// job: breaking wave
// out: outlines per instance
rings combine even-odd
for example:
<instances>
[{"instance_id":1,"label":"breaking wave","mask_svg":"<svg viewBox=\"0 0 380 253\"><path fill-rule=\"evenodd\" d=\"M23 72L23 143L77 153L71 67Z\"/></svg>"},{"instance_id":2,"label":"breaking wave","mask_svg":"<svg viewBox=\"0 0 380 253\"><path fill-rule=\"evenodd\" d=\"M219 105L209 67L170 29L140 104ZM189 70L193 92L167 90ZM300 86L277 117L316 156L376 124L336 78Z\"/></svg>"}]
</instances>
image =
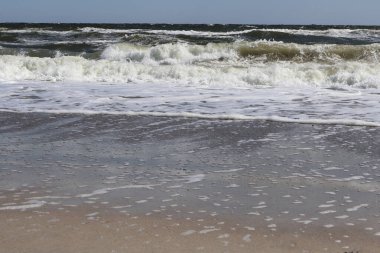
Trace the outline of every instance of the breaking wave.
<instances>
[{"instance_id":1,"label":"breaking wave","mask_svg":"<svg viewBox=\"0 0 380 253\"><path fill-rule=\"evenodd\" d=\"M16 56L10 55L0 56L0 81L68 81L91 82L124 83L132 82L169 83L200 85L247 86L255 85L276 86L316 86L320 87L343 86L368 87L378 87L380 83L380 63L349 61L336 62L335 64L324 64L316 62L275 61L264 63L260 61L247 63L236 61L227 62L211 61L223 57L238 57L232 49L230 51L205 48L182 51L181 50L173 52L153 48L145 51L125 51L123 58L119 54L113 55L105 50L102 60L92 60L77 56L58 56L54 58L43 58L24 56ZM129 60L120 60L120 58L124 59L126 56ZM206 63L201 61L207 59Z\"/></svg>"},{"instance_id":2,"label":"breaking wave","mask_svg":"<svg viewBox=\"0 0 380 253\"><path fill-rule=\"evenodd\" d=\"M154 45L142 45L124 42L101 46L97 40L93 44L87 41L82 43L52 43L36 48L26 44L22 50L10 47L0 49L0 81L71 81L119 83L138 82L162 83L163 82L198 85L214 85L235 86L247 85L286 86L308 86L327 87L336 86L379 87L380 79L380 44L360 45L317 44L309 45L268 41L258 41L254 42L238 41L231 43L208 43L204 45L188 43L169 43ZM66 51L72 52L67 55ZM87 52L83 53L84 48Z\"/></svg>"},{"instance_id":3,"label":"breaking wave","mask_svg":"<svg viewBox=\"0 0 380 253\"><path fill-rule=\"evenodd\" d=\"M209 61L217 61L222 62L231 61L235 62L248 60L267 61L319 62L332 64L344 61L357 61L375 63L380 62L380 44L363 45L359 46L347 45L301 45L293 43L270 42L266 41L261 41L253 43L240 42L238 43L210 43L206 45L197 45L184 43L164 44L153 46L146 46L123 43L115 44L108 47L102 52L101 57L108 60L113 60L165 64L191 63Z\"/></svg>"},{"instance_id":4,"label":"breaking wave","mask_svg":"<svg viewBox=\"0 0 380 253\"><path fill-rule=\"evenodd\" d=\"M112 113L165 116L178 116L223 119L257 119L314 124L333 124L379 126L380 118L378 107L380 82L380 28L375 26L295 26L171 24L0 24L0 109L23 112L44 111L49 112Z\"/></svg>"}]
</instances>

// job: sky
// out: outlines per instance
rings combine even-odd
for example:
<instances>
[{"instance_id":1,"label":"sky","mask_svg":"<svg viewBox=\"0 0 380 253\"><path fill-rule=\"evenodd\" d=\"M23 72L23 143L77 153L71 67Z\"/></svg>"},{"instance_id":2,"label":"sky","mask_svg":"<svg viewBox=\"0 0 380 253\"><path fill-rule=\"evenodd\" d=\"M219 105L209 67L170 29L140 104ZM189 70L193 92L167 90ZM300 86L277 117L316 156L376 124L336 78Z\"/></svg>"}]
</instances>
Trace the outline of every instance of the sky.
<instances>
[{"instance_id":1,"label":"sky","mask_svg":"<svg viewBox=\"0 0 380 253\"><path fill-rule=\"evenodd\" d=\"M380 25L380 0L375 0L0 0L0 22L60 22L70 23L75 22L88 23L197 23L228 24L232 23L249 24L347 24L370 25Z\"/></svg>"}]
</instances>

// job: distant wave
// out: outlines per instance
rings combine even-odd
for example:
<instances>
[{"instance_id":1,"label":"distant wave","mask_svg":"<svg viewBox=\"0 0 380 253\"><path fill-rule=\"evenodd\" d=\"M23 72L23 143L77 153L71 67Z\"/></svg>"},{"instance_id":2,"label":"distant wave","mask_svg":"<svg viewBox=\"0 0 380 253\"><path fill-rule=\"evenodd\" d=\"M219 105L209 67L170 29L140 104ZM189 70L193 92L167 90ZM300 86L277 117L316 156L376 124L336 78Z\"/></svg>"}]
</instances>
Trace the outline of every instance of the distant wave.
<instances>
[{"instance_id":1,"label":"distant wave","mask_svg":"<svg viewBox=\"0 0 380 253\"><path fill-rule=\"evenodd\" d=\"M86 28L81 28L80 31L84 32L88 32L93 33L91 32L104 33L120 33L124 34L137 33L156 34L175 35L179 35L202 36L223 36L236 35L248 33L257 30L255 29L250 29L238 31L217 32L213 31L206 31L184 30L166 30L162 29L158 30L146 29L108 29L92 27L84 27Z\"/></svg>"},{"instance_id":2,"label":"distant wave","mask_svg":"<svg viewBox=\"0 0 380 253\"><path fill-rule=\"evenodd\" d=\"M333 63L337 61L357 61L380 62L380 44L362 45L355 46L351 45L322 45L320 44L307 46L293 43L258 43L255 45L248 45L239 47L239 54L244 57L263 57L262 59L268 61L281 60L301 62L307 62L311 61L318 62L328 62Z\"/></svg>"}]
</instances>

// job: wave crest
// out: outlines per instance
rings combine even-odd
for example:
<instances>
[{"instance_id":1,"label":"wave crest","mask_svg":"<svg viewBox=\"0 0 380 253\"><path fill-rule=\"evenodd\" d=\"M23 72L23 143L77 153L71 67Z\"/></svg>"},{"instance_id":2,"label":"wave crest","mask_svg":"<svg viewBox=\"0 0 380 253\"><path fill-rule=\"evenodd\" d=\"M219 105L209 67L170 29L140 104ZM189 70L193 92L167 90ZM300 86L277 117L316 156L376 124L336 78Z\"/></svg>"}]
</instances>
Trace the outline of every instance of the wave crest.
<instances>
[{"instance_id":1,"label":"wave crest","mask_svg":"<svg viewBox=\"0 0 380 253\"><path fill-rule=\"evenodd\" d=\"M128 43L118 43L120 44L115 44L108 47L104 50L101 56L102 59L123 61L140 62L155 64L188 64L201 61L209 61L223 59L231 59L237 57L237 53L233 46L226 44L191 45L186 43L164 44L153 46L145 46L135 45Z\"/></svg>"},{"instance_id":2,"label":"wave crest","mask_svg":"<svg viewBox=\"0 0 380 253\"><path fill-rule=\"evenodd\" d=\"M107 60L90 60L77 56L61 56L54 58L42 58L23 56L10 56L0 56L0 81L68 81L91 82L123 83L132 82L137 83L141 82L154 83L176 83L189 85L221 85L225 87L261 85L272 86L346 86L369 87L378 87L380 83L380 63L345 62L337 63L335 65L315 63L314 62L300 63L290 62L252 63L247 66L227 64L178 64L174 65L160 64L147 64L143 62L135 62ZM158 53L150 57L160 59L164 56ZM133 57L143 59L144 54Z\"/></svg>"},{"instance_id":3,"label":"wave crest","mask_svg":"<svg viewBox=\"0 0 380 253\"><path fill-rule=\"evenodd\" d=\"M358 61L374 63L378 63L380 59L380 44L364 45L359 46L347 45L301 45L293 43L288 43L264 41L256 42L216 43L210 43L206 45L198 45L183 43L171 43L149 46L136 45L128 43L121 43L108 46L101 54L102 59L123 61L142 62L149 64L190 64L199 62L216 61L231 62L235 63L238 61L247 63L247 60L260 61L282 61L305 62L317 62L333 64L337 62L348 61Z\"/></svg>"}]
</instances>

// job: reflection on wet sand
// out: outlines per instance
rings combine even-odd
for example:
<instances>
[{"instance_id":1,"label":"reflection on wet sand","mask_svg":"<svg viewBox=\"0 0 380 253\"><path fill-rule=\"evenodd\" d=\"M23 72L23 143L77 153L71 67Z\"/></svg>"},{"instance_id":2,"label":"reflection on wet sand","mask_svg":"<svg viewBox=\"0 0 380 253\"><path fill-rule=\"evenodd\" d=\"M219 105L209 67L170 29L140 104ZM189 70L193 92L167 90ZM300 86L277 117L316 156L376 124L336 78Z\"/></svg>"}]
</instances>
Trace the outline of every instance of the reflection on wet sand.
<instances>
[{"instance_id":1,"label":"reflection on wet sand","mask_svg":"<svg viewBox=\"0 0 380 253\"><path fill-rule=\"evenodd\" d=\"M290 124L261 121L229 121L158 117L63 114L30 114L0 113L0 140L0 220L2 252L247 252L374 252L380 247L379 196L380 132L379 128Z\"/></svg>"}]
</instances>

